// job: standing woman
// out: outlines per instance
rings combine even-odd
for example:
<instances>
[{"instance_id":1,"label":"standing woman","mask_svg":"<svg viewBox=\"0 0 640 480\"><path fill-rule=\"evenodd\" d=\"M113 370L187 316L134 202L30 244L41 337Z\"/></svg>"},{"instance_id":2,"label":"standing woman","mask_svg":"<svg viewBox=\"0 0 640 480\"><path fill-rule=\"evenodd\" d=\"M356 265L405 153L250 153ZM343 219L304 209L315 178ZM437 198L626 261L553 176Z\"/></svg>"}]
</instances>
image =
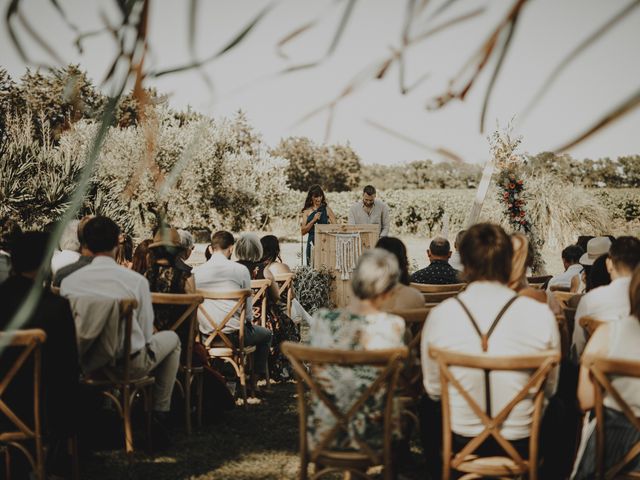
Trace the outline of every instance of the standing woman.
<instances>
[{"instance_id":1,"label":"standing woman","mask_svg":"<svg viewBox=\"0 0 640 480\"><path fill-rule=\"evenodd\" d=\"M320 185L312 185L309 190L305 201L301 216L301 235L308 234L307 242L306 255L307 265L310 265L311 253L311 246L315 240L315 224L336 224L336 219L334 213L327 204L325 195Z\"/></svg>"}]
</instances>

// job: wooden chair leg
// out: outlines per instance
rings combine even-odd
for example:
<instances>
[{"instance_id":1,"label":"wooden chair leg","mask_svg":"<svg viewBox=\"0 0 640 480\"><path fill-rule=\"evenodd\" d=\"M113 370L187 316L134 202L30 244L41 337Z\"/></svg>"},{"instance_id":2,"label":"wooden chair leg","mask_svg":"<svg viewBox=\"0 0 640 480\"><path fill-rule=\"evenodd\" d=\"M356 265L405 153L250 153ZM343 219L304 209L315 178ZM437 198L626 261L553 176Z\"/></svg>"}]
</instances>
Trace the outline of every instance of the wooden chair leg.
<instances>
[{"instance_id":1,"label":"wooden chair leg","mask_svg":"<svg viewBox=\"0 0 640 480\"><path fill-rule=\"evenodd\" d=\"M133 454L134 450L132 429L131 420L131 395L129 385L122 386L122 392L121 396L124 427L125 443L125 451L130 460Z\"/></svg>"},{"instance_id":2,"label":"wooden chair leg","mask_svg":"<svg viewBox=\"0 0 640 480\"><path fill-rule=\"evenodd\" d=\"M185 380L184 378L185 386L185 417L186 431L187 435L191 435L192 431L191 403L192 374L190 370L185 369Z\"/></svg>"},{"instance_id":3,"label":"wooden chair leg","mask_svg":"<svg viewBox=\"0 0 640 480\"><path fill-rule=\"evenodd\" d=\"M245 370L245 363L243 358L240 358L239 366L239 377L244 404L244 408L248 408L247 397L246 373Z\"/></svg>"}]
</instances>

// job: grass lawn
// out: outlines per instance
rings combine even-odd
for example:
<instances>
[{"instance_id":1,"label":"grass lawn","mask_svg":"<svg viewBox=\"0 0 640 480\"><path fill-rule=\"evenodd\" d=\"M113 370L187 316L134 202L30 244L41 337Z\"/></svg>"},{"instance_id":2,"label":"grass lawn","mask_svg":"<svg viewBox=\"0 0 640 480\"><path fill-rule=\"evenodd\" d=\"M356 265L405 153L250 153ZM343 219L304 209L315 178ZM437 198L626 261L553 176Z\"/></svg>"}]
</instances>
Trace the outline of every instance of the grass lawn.
<instances>
[{"instance_id":1,"label":"grass lawn","mask_svg":"<svg viewBox=\"0 0 640 480\"><path fill-rule=\"evenodd\" d=\"M94 451L86 456L82 463L82 478L98 480L126 478L146 480L181 479L215 480L230 479L246 480L253 479L297 479L299 465L298 446L298 418L294 383L272 385L273 393L258 403L251 403L246 410L242 407L238 407L224 414L222 418L198 429L189 437L184 433L182 418L178 418L174 429L174 447L160 453L148 455L141 450L136 456L134 464L129 468L122 449ZM410 457L400 467L401 479L424 479L420 449L414 444ZM136 439L139 448L144 447L144 438Z\"/></svg>"}]
</instances>

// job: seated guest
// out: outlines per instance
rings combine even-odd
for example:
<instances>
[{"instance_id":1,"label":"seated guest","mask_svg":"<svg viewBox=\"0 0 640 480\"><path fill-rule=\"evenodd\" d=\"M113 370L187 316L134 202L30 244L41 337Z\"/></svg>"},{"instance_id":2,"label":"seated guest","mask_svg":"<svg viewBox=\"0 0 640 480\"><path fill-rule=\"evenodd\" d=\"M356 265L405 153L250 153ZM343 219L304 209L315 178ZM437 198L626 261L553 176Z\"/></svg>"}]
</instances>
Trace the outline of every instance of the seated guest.
<instances>
[{"instance_id":1,"label":"seated guest","mask_svg":"<svg viewBox=\"0 0 640 480\"><path fill-rule=\"evenodd\" d=\"M556 275L549 280L548 285L548 290L561 290L572 291L572 281L576 276L580 280L583 269L579 262L584 252L578 245L570 245L563 250L561 255L564 269L563 273ZM579 282L578 285L574 287L576 292L579 290Z\"/></svg>"},{"instance_id":2,"label":"seated guest","mask_svg":"<svg viewBox=\"0 0 640 480\"><path fill-rule=\"evenodd\" d=\"M91 263L93 259L93 255L87 247L83 235L83 229L86 224L93 216L85 216L77 223L77 235L80 245L80 257L74 262L59 269L55 274L53 280L53 286L59 287L63 279L67 276L81 268Z\"/></svg>"},{"instance_id":3,"label":"seated guest","mask_svg":"<svg viewBox=\"0 0 640 480\"><path fill-rule=\"evenodd\" d=\"M79 371L74 319L67 300L51 293L48 289L41 289L40 297L26 323L16 327L20 329L40 328L44 330L47 336L42 352L42 388L45 411L44 433L50 440L50 450L54 457L49 459L48 472L63 475L69 460L57 455L65 451L66 439L76 432L77 424ZM0 301L3 307L0 311L0 330L7 330L10 322L33 287L38 271L46 260L48 234L36 232L26 232L15 237L11 247L14 274L0 286ZM31 418L33 411L33 374L28 369L21 370L4 399L22 418ZM0 353L0 365L8 366L10 351ZM6 368L0 366L0 378L6 374ZM0 412L0 425L4 419ZM24 478L16 474L13 478Z\"/></svg>"},{"instance_id":4,"label":"seated guest","mask_svg":"<svg viewBox=\"0 0 640 480\"><path fill-rule=\"evenodd\" d=\"M280 250L279 241L277 237L273 235L266 235L260 239L263 251L262 259L259 262L264 266L264 270L269 272L273 275L286 274L291 273L291 269L287 264L283 263L280 254ZM294 322L299 323L304 319L308 325L312 321L312 317L307 312L297 299L294 296L291 306L291 317ZM281 302L286 303L286 293L283 293L280 299Z\"/></svg>"},{"instance_id":5,"label":"seated guest","mask_svg":"<svg viewBox=\"0 0 640 480\"><path fill-rule=\"evenodd\" d=\"M263 255L261 242L258 236L252 233L248 233L241 236L236 245L235 254L239 263L244 265L249 269L252 280L270 279L272 283L267 293L269 297L267 308L265 323L272 332L272 344L269 359L270 376L277 380L286 379L291 377L290 365L285 355L280 352L280 344L284 341L300 342L300 336L297 327L285 310L284 304L280 302L278 286L272 273L266 269L264 264L259 261ZM261 309L256 306L253 316L253 323L260 323Z\"/></svg>"},{"instance_id":6,"label":"seated guest","mask_svg":"<svg viewBox=\"0 0 640 480\"><path fill-rule=\"evenodd\" d=\"M531 267L533 260L533 255L530 247L531 245L525 235L519 233L511 234L511 238L513 249L513 253L510 276L508 286L521 296L526 296L543 303L547 303L547 296L544 291L530 287L527 280L527 270Z\"/></svg>"},{"instance_id":7,"label":"seated guest","mask_svg":"<svg viewBox=\"0 0 640 480\"><path fill-rule=\"evenodd\" d=\"M194 244L194 240L192 235L188 230L178 229L177 231L180 237L180 243L182 248L182 252L180 256L185 263L191 255L195 247Z\"/></svg>"},{"instance_id":8,"label":"seated guest","mask_svg":"<svg viewBox=\"0 0 640 480\"><path fill-rule=\"evenodd\" d=\"M315 313L310 332L310 345L314 347L347 350L374 350L403 347L404 343L405 324L403 318L383 312L381 308L397 284L401 272L394 256L385 250L376 248L364 252L360 257L351 279L354 300L347 308L333 311L322 309ZM314 375L324 387L325 391L337 405L352 405L371 384L378 372L375 367L365 366L354 368L331 365L314 370ZM372 447L381 447L383 438L382 397L377 395L367 409L361 410L349 420L348 432L355 432ZM335 425L335 417L316 396L312 396L308 419L308 442L312 450ZM358 448L355 438L341 430L336 437L336 444L328 447Z\"/></svg>"},{"instance_id":9,"label":"seated guest","mask_svg":"<svg viewBox=\"0 0 640 480\"><path fill-rule=\"evenodd\" d=\"M154 332L154 316L149 285L145 277L116 263L115 258L119 240L119 227L108 217L96 216L87 222L83 230L84 241L94 258L91 263L68 276L61 282L61 295L65 297L95 297L117 299L137 299L138 306L134 311L131 344L131 374L136 377L151 373L155 378L153 390L153 407L156 418L160 421L170 409L171 397L179 364L180 350L180 341L175 332L169 331Z\"/></svg>"},{"instance_id":10,"label":"seated guest","mask_svg":"<svg viewBox=\"0 0 640 480\"><path fill-rule=\"evenodd\" d=\"M137 246L134 252L131 268L132 270L141 274L144 274L147 270L150 264L150 252L149 245L154 241L151 239L145 239Z\"/></svg>"},{"instance_id":11,"label":"seated guest","mask_svg":"<svg viewBox=\"0 0 640 480\"><path fill-rule=\"evenodd\" d=\"M640 300L640 268L636 268L631 279L629 291L631 315L627 316L616 322L608 322L597 329L585 347L584 354L625 360L640 361ZM619 404L605 392L604 403L606 453L604 457L604 466L605 472L618 462L640 439L640 433L622 413ZM620 394L625 402L630 406L636 417L640 417L640 379L619 376L610 379L613 386ZM574 480L583 480L595 478L596 436L592 424L589 436L585 439L584 452L577 462L578 466ZM578 388L578 398L581 408L586 411L595 408L594 387L588 369L581 366ZM630 467L624 471L640 471L640 456L636 456Z\"/></svg>"},{"instance_id":12,"label":"seated guest","mask_svg":"<svg viewBox=\"0 0 640 480\"><path fill-rule=\"evenodd\" d=\"M400 276L399 281L391 294L381 308L386 311L406 309L423 308L425 303L423 295L417 290L409 286L408 260L405 246L402 241L394 237L382 237L377 241L376 248L381 248L393 254L398 262L400 270Z\"/></svg>"},{"instance_id":13,"label":"seated guest","mask_svg":"<svg viewBox=\"0 0 640 480\"><path fill-rule=\"evenodd\" d=\"M462 237L467 230L462 230L457 233L454 242L454 251L449 259L449 263L451 267L460 272L464 271L460 258L459 248L461 241Z\"/></svg>"},{"instance_id":14,"label":"seated guest","mask_svg":"<svg viewBox=\"0 0 640 480\"><path fill-rule=\"evenodd\" d=\"M118 248L115 259L118 264L130 269L132 266L133 250L133 240L131 236L122 232L119 237L119 241Z\"/></svg>"},{"instance_id":15,"label":"seated guest","mask_svg":"<svg viewBox=\"0 0 640 480\"><path fill-rule=\"evenodd\" d=\"M441 427L440 405L441 387L438 363L429 356L429 346L470 354L481 354L483 350L480 331L489 336L486 348L487 355L526 355L548 350L560 351L560 337L555 317L547 305L524 296L518 296L508 287L513 255L512 241L500 226L489 224L475 224L465 234L459 247L465 275L470 283L457 297L446 300L430 311L423 332L421 346L424 383L428 397L424 401L421 414L425 432L423 440L428 463L437 471L440 465ZM458 451L483 430L483 424L457 390L449 389L454 451ZM530 396L520 402L500 427L502 436L511 441L523 455L528 455L528 440L531 434L533 404ZM492 411L495 415L518 393L528 380L528 376L518 372L492 372L489 395L492 400ZM455 371L455 376L481 408L485 409L485 378L481 370L462 369ZM489 437L479 451L484 455L504 455L503 449ZM550 375L545 387L545 397L549 398L555 392L558 376L557 370ZM550 441L546 438L544 444L550 446Z\"/></svg>"},{"instance_id":16,"label":"seated guest","mask_svg":"<svg viewBox=\"0 0 640 480\"><path fill-rule=\"evenodd\" d=\"M427 254L430 263L427 267L412 274L409 280L414 283L431 284L455 284L460 282L459 277L459 272L449 265L448 261L451 256L450 245L448 240L442 237L437 237L431 241Z\"/></svg>"},{"instance_id":17,"label":"seated guest","mask_svg":"<svg viewBox=\"0 0 640 480\"><path fill-rule=\"evenodd\" d=\"M606 261L609 255L605 254L597 258L593 263L590 268L588 275L586 276L585 287L586 293L601 286L609 285L611 282L611 277L607 268Z\"/></svg>"},{"instance_id":18,"label":"seated guest","mask_svg":"<svg viewBox=\"0 0 640 480\"><path fill-rule=\"evenodd\" d=\"M78 220L73 220L68 222L63 231L59 241L59 250L55 251L51 260L51 269L53 276L61 268L77 261L80 256L80 242L78 238Z\"/></svg>"},{"instance_id":19,"label":"seated guest","mask_svg":"<svg viewBox=\"0 0 640 480\"><path fill-rule=\"evenodd\" d=\"M11 269L11 258L10 249L14 238L22 232L18 222L9 216L6 216L0 220L0 283L4 282L9 277Z\"/></svg>"},{"instance_id":20,"label":"seated guest","mask_svg":"<svg viewBox=\"0 0 640 480\"><path fill-rule=\"evenodd\" d=\"M575 325L572 343L572 357L575 363L578 363L587 340L586 333L579 324L580 318L588 316L606 322L616 321L628 315L630 306L628 293L632 272L640 262L640 240L634 237L624 236L615 240L610 246L609 257L605 261L612 280L609 285L596 288L583 296L578 305L575 316Z\"/></svg>"},{"instance_id":21,"label":"seated guest","mask_svg":"<svg viewBox=\"0 0 640 480\"><path fill-rule=\"evenodd\" d=\"M195 283L190 270L183 267L184 263L180 260L184 250L181 244L179 235L176 229L172 228L159 229L149 247L151 262L144 274L149 283L150 291L158 293L171 293L182 294L195 292ZM154 305L154 324L157 330L164 330L169 328L181 314L184 310L185 306L169 305ZM181 332L185 334L180 336L184 343L189 332Z\"/></svg>"},{"instance_id":22,"label":"seated guest","mask_svg":"<svg viewBox=\"0 0 640 480\"><path fill-rule=\"evenodd\" d=\"M251 288L251 277L249 271L245 266L230 260L233 251L235 240L232 234L226 231L219 231L212 235L211 244L213 252L210 259L193 270L196 288L205 291L232 291ZM272 334L270 330L250 323L253 318L251 295L246 299L246 308L245 345L256 345L254 356L254 367L257 374L266 376L267 363L271 342ZM208 300L204 301L203 306L213 318L221 320L229 313L236 303L230 300ZM223 330L232 340L237 342L237 335L240 327L239 320L239 312L225 325ZM199 312L198 316L200 331L205 334L212 332L213 328L205 316Z\"/></svg>"}]
</instances>

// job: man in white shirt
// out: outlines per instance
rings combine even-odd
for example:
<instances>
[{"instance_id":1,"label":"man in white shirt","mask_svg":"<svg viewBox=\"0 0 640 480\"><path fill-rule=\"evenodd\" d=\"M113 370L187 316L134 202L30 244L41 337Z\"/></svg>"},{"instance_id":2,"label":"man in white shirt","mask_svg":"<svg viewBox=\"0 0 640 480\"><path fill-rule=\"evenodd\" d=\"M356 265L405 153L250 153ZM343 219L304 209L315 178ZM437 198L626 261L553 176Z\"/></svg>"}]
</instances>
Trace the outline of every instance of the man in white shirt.
<instances>
[{"instance_id":1,"label":"man in white shirt","mask_svg":"<svg viewBox=\"0 0 640 480\"><path fill-rule=\"evenodd\" d=\"M131 365L132 375L139 376L152 372L155 379L153 397L153 410L162 417L170 408L171 397L179 365L180 351L180 339L174 331L161 331L154 334L154 316L149 285L145 277L116 263L115 259L120 231L117 225L109 218L97 216L87 222L83 230L84 242L94 257L92 262L63 279L60 292L63 297L76 297L87 296L118 299L137 299L138 308L134 311L131 342Z\"/></svg>"},{"instance_id":2,"label":"man in white shirt","mask_svg":"<svg viewBox=\"0 0 640 480\"><path fill-rule=\"evenodd\" d=\"M376 224L380 225L380 231L379 236L384 237L389 235L389 229L390 221L389 208L383 201L376 199L376 191L375 187L367 184L364 188L362 201L358 201L351 206L348 216L348 224L352 225L363 224Z\"/></svg>"},{"instance_id":3,"label":"man in white shirt","mask_svg":"<svg viewBox=\"0 0 640 480\"><path fill-rule=\"evenodd\" d=\"M570 245L563 250L561 255L564 268L565 269L563 273L556 275L549 280L547 288L550 291L563 289L568 291L571 287L573 277L580 276L583 270L583 266L579 264L580 259L584 253L583 249L577 245Z\"/></svg>"},{"instance_id":4,"label":"man in white shirt","mask_svg":"<svg viewBox=\"0 0 640 480\"><path fill-rule=\"evenodd\" d=\"M437 362L429 356L429 346L471 354L483 354L480 332L489 335L486 352L490 355L526 355L548 350L560 351L560 337L555 317L547 305L526 297L519 297L507 285L510 275L513 250L510 238L500 226L488 224L477 224L470 228L461 240L460 253L466 277L470 283L457 297L446 300L430 312L423 331L421 347L422 368L425 388L431 402L439 402L441 395L440 373ZM515 372L492 372L490 379L490 405L485 405L485 378L481 370L454 369L455 376L481 408L489 410L494 416L517 394L529 379L529 374ZM484 429L483 424L456 389L450 388L451 418L455 452ZM526 449L531 431L532 397L527 397L516 406L500 428L502 436ZM425 446L425 454L431 456L430 462L440 463L438 451L439 438L431 438L426 441L431 447ZM555 392L558 376L557 368L550 376L545 386L545 397L549 398ZM501 450L494 452L488 443L483 451L492 455L502 455ZM440 436L439 430L432 425L435 419L431 418L433 435Z\"/></svg>"},{"instance_id":5,"label":"man in white shirt","mask_svg":"<svg viewBox=\"0 0 640 480\"><path fill-rule=\"evenodd\" d=\"M212 235L211 245L213 253L209 261L193 269L197 290L212 291L231 291L251 288L251 278L248 268L241 264L230 260L233 250L235 239L231 233L224 231L219 231ZM253 317L252 310L252 299L250 295L246 301L245 345L255 345L254 366L257 374L265 376L272 335L271 330L251 323ZM231 300L205 300L203 306L212 318L221 321L231 310L236 302ZM223 333L228 334L233 342L237 342L240 325L240 316L237 312L223 328ZM199 312L198 317L200 331L205 334L212 332L214 328L205 316Z\"/></svg>"},{"instance_id":6,"label":"man in white shirt","mask_svg":"<svg viewBox=\"0 0 640 480\"><path fill-rule=\"evenodd\" d=\"M449 264L456 270L462 273L463 269L463 266L461 262L459 250L460 243L463 236L466 230L460 230L457 234L454 243L454 251L451 256L449 260Z\"/></svg>"},{"instance_id":7,"label":"man in white shirt","mask_svg":"<svg viewBox=\"0 0 640 480\"><path fill-rule=\"evenodd\" d=\"M636 266L640 264L640 240L630 236L623 236L612 242L606 262L607 269L612 279L610 284L593 289L581 298L575 314L575 324L572 343L571 354L575 364L579 362L587 340L586 333L579 323L580 319L588 316L604 322L616 321L629 315L630 310L629 295L629 288L631 276Z\"/></svg>"}]
</instances>

